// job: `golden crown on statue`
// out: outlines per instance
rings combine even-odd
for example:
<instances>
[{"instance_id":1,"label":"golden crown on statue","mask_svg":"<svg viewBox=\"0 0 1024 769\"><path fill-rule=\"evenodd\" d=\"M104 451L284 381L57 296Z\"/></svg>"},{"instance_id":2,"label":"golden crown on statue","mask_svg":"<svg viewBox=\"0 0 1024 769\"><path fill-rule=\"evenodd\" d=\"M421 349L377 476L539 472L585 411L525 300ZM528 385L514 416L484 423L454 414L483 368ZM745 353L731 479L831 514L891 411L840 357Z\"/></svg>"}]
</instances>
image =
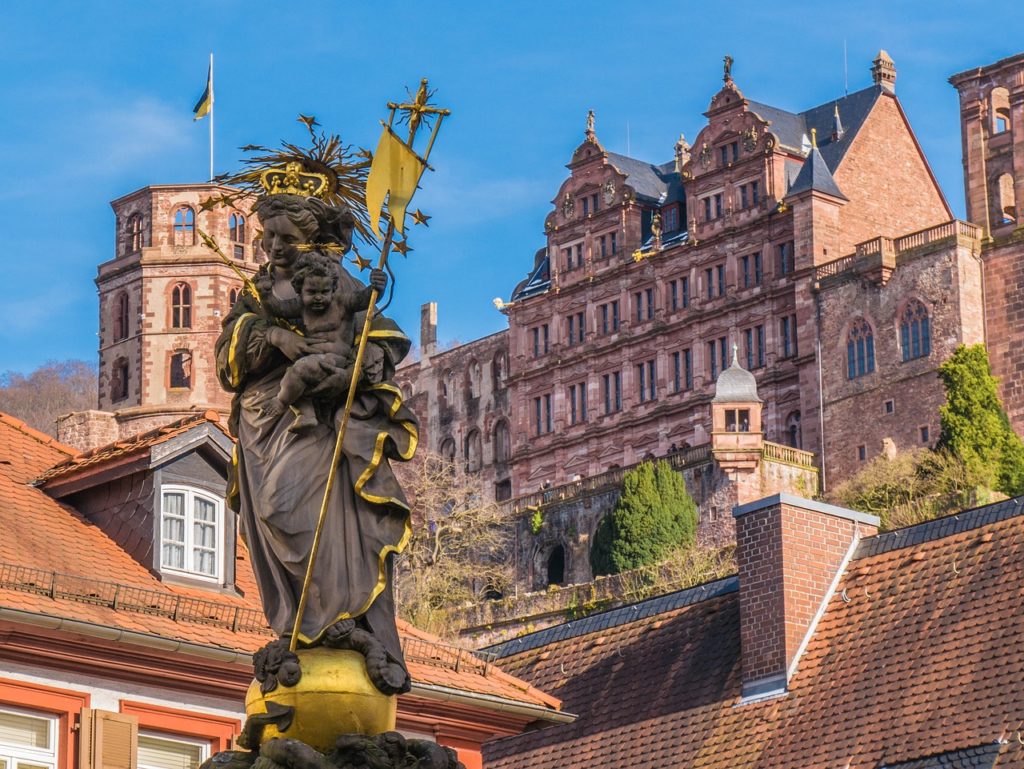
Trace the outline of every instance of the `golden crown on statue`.
<instances>
[{"instance_id":1,"label":"golden crown on statue","mask_svg":"<svg viewBox=\"0 0 1024 769\"><path fill-rule=\"evenodd\" d=\"M260 183L268 195L283 194L301 195L307 197L322 197L329 190L329 181L327 175L308 171L298 162L288 162L283 168L279 167L267 169L260 176Z\"/></svg>"}]
</instances>

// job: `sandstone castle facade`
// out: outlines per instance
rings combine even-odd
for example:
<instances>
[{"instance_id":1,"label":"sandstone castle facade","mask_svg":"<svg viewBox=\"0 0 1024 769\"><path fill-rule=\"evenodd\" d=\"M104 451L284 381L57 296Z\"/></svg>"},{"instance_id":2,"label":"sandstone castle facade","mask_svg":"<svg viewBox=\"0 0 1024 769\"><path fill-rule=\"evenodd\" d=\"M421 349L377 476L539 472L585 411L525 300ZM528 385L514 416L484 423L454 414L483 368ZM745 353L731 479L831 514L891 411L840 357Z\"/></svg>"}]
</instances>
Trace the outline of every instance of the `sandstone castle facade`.
<instances>
[{"instance_id":1,"label":"sandstone castle facade","mask_svg":"<svg viewBox=\"0 0 1024 769\"><path fill-rule=\"evenodd\" d=\"M546 243L503 309L509 329L449 350L437 350L437 307L423 307L420 359L400 369L400 381L421 419L425 446L477 470L514 516L543 509L546 528L530 535L521 516L517 561L523 588L589 579L589 536L614 501L623 469L646 458L665 456L684 474L708 524L734 505L787 489L808 496L839 483L876 455L935 444L943 392L935 370L959 344L986 342L1014 427L1024 431L1024 348L1018 328L1024 310L1024 242L1017 203L1024 195L1024 53L951 77L960 99L968 221L957 221L941 192L896 94L897 66L883 50L872 63L870 86L797 113L754 101L743 93L728 67L696 137L680 137L666 162L653 163L607 151L591 117L544 223ZM200 202L218 190L212 185L149 186L113 203L118 222L115 258L100 266L100 384L97 411L69 415L61 424L61 439L86 448L179 417L184 410L228 407L211 369L213 341L240 280L198 242L197 228L212 233L244 271L253 272L261 259L245 209L204 211ZM734 347L739 367L754 375L750 401L715 408L716 382L731 366Z\"/></svg>"}]
</instances>

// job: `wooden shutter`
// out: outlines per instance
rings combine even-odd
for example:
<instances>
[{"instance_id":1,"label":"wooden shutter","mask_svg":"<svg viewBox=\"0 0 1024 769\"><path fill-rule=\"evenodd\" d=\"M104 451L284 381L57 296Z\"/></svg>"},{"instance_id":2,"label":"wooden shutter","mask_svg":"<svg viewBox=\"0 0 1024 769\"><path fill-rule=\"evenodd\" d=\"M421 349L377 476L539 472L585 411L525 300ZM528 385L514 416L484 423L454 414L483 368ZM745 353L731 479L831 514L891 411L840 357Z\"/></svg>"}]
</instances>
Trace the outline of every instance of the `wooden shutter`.
<instances>
[{"instance_id":1,"label":"wooden shutter","mask_svg":"<svg viewBox=\"0 0 1024 769\"><path fill-rule=\"evenodd\" d=\"M81 712L79 750L79 769L137 769L137 752L138 722L135 716L88 708L83 708Z\"/></svg>"}]
</instances>

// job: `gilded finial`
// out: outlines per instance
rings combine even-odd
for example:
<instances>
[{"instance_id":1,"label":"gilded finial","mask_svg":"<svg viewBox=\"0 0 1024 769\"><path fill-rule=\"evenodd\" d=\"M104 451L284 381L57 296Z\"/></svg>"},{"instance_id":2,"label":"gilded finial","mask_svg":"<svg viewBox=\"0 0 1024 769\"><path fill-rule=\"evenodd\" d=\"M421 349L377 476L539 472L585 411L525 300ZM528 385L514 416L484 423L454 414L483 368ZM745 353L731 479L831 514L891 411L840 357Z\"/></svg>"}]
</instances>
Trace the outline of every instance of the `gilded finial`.
<instances>
[{"instance_id":1,"label":"gilded finial","mask_svg":"<svg viewBox=\"0 0 1024 769\"><path fill-rule=\"evenodd\" d=\"M811 128L811 143L813 148L817 148L816 132L816 128Z\"/></svg>"}]
</instances>

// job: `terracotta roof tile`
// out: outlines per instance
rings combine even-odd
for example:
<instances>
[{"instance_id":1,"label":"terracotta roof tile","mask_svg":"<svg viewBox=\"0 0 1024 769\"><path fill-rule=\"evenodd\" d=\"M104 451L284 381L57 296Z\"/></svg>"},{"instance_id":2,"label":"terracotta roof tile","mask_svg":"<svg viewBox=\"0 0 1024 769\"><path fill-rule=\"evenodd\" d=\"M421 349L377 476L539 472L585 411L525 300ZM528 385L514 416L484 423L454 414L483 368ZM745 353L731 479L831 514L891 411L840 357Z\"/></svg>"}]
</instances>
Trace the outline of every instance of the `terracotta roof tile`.
<instances>
[{"instance_id":1,"label":"terracotta roof tile","mask_svg":"<svg viewBox=\"0 0 1024 769\"><path fill-rule=\"evenodd\" d=\"M213 410L207 410L126 439L119 440L75 455L57 463L53 463L37 476L36 482L44 485L48 482L57 479L66 479L87 468L91 468L118 459L140 454L159 444L171 439L200 424L211 423L216 425L227 434L227 432L221 423L219 414Z\"/></svg>"},{"instance_id":2,"label":"terracotta roof tile","mask_svg":"<svg viewBox=\"0 0 1024 769\"><path fill-rule=\"evenodd\" d=\"M639 603L640 618L611 624L593 618L591 633L547 633L553 640L541 646L524 639L524 651L500 659L503 668L562 699L565 710L581 715L577 722L492 742L485 749L488 769L528 766L535 769L630 766L639 769L662 767L828 767L914 769L1024 766L1024 642L1022 567L1024 560L1024 506L1014 500L864 541L832 598L784 696L758 703L739 704L741 665L738 592L729 592L695 603L677 595L673 607L653 616Z\"/></svg>"},{"instance_id":3,"label":"terracotta roof tile","mask_svg":"<svg viewBox=\"0 0 1024 769\"><path fill-rule=\"evenodd\" d=\"M82 462L66 461L71 451L45 444L6 419L0 419L0 446L6 442L18 452L22 442L33 449L32 462L22 462L18 480L0 472L0 607L90 623L251 654L272 637L264 618L246 547L239 541L236 558L236 584L241 596L163 582L119 547L106 533L69 506L56 501L39 488L26 484L55 460L63 472L109 460L122 453L141 451L210 419L207 414L178 422L169 429L148 433L122 446L112 445L89 453ZM560 702L463 649L441 643L438 639L405 623L399 623L413 681L493 696L535 706L557 709Z\"/></svg>"},{"instance_id":4,"label":"terracotta roof tile","mask_svg":"<svg viewBox=\"0 0 1024 769\"><path fill-rule=\"evenodd\" d=\"M27 482L46 469L75 455L76 450L31 427L24 422L10 415L0 412L0 458L0 473L15 481L23 483Z\"/></svg>"}]
</instances>

